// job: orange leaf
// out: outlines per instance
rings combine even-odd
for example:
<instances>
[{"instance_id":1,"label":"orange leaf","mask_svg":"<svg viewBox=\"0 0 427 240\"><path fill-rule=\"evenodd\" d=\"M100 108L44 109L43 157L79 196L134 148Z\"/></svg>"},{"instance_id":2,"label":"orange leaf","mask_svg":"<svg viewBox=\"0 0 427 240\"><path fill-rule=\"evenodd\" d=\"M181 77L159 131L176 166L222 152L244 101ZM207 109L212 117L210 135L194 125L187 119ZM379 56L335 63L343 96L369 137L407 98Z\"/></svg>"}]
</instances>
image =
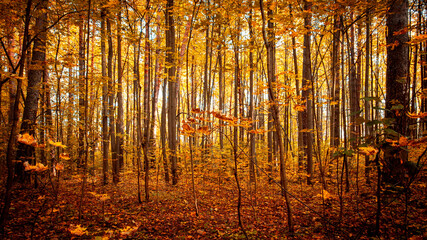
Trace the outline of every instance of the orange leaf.
<instances>
[{"instance_id":1,"label":"orange leaf","mask_svg":"<svg viewBox=\"0 0 427 240\"><path fill-rule=\"evenodd\" d=\"M407 116L410 118L422 118L427 117L427 112L415 113L409 113L408 111Z\"/></svg>"},{"instance_id":2,"label":"orange leaf","mask_svg":"<svg viewBox=\"0 0 427 240\"><path fill-rule=\"evenodd\" d=\"M393 36L396 36L404 34L409 31L408 30L406 27L398 31L394 32L393 31Z\"/></svg>"},{"instance_id":3,"label":"orange leaf","mask_svg":"<svg viewBox=\"0 0 427 240\"><path fill-rule=\"evenodd\" d=\"M28 133L24 133L22 136L21 133L18 137L18 142L24 144L28 145L35 146L37 143L33 136Z\"/></svg>"},{"instance_id":4,"label":"orange leaf","mask_svg":"<svg viewBox=\"0 0 427 240\"><path fill-rule=\"evenodd\" d=\"M199 108L195 108L190 111L193 113L202 113L202 112Z\"/></svg>"},{"instance_id":5,"label":"orange leaf","mask_svg":"<svg viewBox=\"0 0 427 240\"><path fill-rule=\"evenodd\" d=\"M306 107L303 105L295 105L294 108L295 110L301 112L305 111Z\"/></svg>"},{"instance_id":6,"label":"orange leaf","mask_svg":"<svg viewBox=\"0 0 427 240\"><path fill-rule=\"evenodd\" d=\"M60 159L65 160L70 160L70 155L67 153L61 153L59 156Z\"/></svg>"},{"instance_id":7,"label":"orange leaf","mask_svg":"<svg viewBox=\"0 0 427 240\"><path fill-rule=\"evenodd\" d=\"M182 125L182 131L186 133L193 133L195 132L194 128L193 128L188 124L186 123Z\"/></svg>"},{"instance_id":8,"label":"orange leaf","mask_svg":"<svg viewBox=\"0 0 427 240\"><path fill-rule=\"evenodd\" d=\"M402 136L399 138L399 144L401 147L409 145L408 144L408 139L406 137Z\"/></svg>"},{"instance_id":9,"label":"orange leaf","mask_svg":"<svg viewBox=\"0 0 427 240\"><path fill-rule=\"evenodd\" d=\"M187 119L188 121L193 123L197 121L192 117L188 117Z\"/></svg>"},{"instance_id":10,"label":"orange leaf","mask_svg":"<svg viewBox=\"0 0 427 240\"><path fill-rule=\"evenodd\" d=\"M55 168L57 171L61 171L64 170L64 165L61 163L57 163L59 164L56 164Z\"/></svg>"},{"instance_id":11,"label":"orange leaf","mask_svg":"<svg viewBox=\"0 0 427 240\"><path fill-rule=\"evenodd\" d=\"M391 143L391 144L393 147L397 147L398 145L398 141L396 140L386 139L385 141L389 143Z\"/></svg>"},{"instance_id":12,"label":"orange leaf","mask_svg":"<svg viewBox=\"0 0 427 240\"><path fill-rule=\"evenodd\" d=\"M199 132L203 134L208 135L210 134L210 130L208 126L204 126L199 128L198 127L197 132Z\"/></svg>"}]
</instances>

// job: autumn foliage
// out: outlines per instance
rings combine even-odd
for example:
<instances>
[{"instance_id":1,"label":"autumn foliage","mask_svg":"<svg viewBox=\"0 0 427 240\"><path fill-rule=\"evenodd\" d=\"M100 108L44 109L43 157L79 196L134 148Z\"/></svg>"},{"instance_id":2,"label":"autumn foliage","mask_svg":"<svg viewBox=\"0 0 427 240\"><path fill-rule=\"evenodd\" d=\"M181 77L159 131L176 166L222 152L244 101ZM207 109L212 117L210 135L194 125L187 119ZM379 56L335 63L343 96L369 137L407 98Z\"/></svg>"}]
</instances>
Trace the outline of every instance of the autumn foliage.
<instances>
[{"instance_id":1,"label":"autumn foliage","mask_svg":"<svg viewBox=\"0 0 427 240\"><path fill-rule=\"evenodd\" d=\"M426 197L427 161L427 45L425 0L356 1L350 0L301 1L253 0L160 0L46 0L4 1L0 6L0 239L412 239L427 239Z\"/></svg>"}]
</instances>

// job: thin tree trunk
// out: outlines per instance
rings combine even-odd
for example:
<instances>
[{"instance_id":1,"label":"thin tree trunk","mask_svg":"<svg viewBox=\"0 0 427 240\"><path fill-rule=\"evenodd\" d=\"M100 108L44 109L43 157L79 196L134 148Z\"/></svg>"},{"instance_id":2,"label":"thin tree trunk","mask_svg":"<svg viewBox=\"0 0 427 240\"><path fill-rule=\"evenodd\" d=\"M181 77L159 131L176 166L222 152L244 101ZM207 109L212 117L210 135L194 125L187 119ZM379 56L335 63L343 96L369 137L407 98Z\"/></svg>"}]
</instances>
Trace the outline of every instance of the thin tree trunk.
<instances>
[{"instance_id":1,"label":"thin tree trunk","mask_svg":"<svg viewBox=\"0 0 427 240\"><path fill-rule=\"evenodd\" d=\"M254 109L254 66L253 57L254 41L253 24L252 1L251 3L251 7L249 19L249 30L250 36L249 49L250 47L249 56L249 66L250 70L249 83L250 87L249 88L249 95L250 100L249 113L249 118L252 122L251 127L252 132L249 133L250 145L249 162L249 166L250 183L256 183L255 168L256 161L255 142L255 134L254 132L256 128L255 122Z\"/></svg>"},{"instance_id":2,"label":"thin tree trunk","mask_svg":"<svg viewBox=\"0 0 427 240\"><path fill-rule=\"evenodd\" d=\"M145 28L146 32L145 37L145 53L144 76L144 141L143 139L144 153L145 187L145 199L148 203L149 199L149 158L150 152L149 154L150 144L149 145L150 138L150 107L149 103L150 99L150 64L151 59L150 52L150 38L149 40L150 32L149 26L150 24L150 20L148 14L146 17L146 24ZM147 1L146 10L149 11L149 1Z\"/></svg>"},{"instance_id":3,"label":"thin tree trunk","mask_svg":"<svg viewBox=\"0 0 427 240\"><path fill-rule=\"evenodd\" d=\"M113 42L112 37L111 22L109 18L107 18L107 24L108 46L107 66L108 78L108 82L109 104L108 114L109 118L109 133L111 150L112 166L112 170L113 182L115 183L117 180L116 172L117 162L116 136L115 131L115 113L114 100L115 90L113 76Z\"/></svg>"},{"instance_id":4,"label":"thin tree trunk","mask_svg":"<svg viewBox=\"0 0 427 240\"><path fill-rule=\"evenodd\" d=\"M348 42L350 67L350 71L349 76L350 74L349 85L349 95L350 105L349 103L350 111L350 138L351 146L353 149L357 147L359 139L360 128L357 122L359 116L360 104L359 106L360 100L360 88L361 90L360 78L358 75L358 69L360 65L360 58L356 59L355 48L356 41L355 38L355 30L353 25L350 29L350 41ZM353 22L353 14L352 13L350 18Z\"/></svg>"},{"instance_id":5,"label":"thin tree trunk","mask_svg":"<svg viewBox=\"0 0 427 240\"><path fill-rule=\"evenodd\" d=\"M119 7L119 11L117 17L117 105L118 111L117 110L116 132L117 132L116 139L116 146L118 157L115 163L113 158L113 168L115 173L113 177L113 182L118 184L120 177L120 171L123 170L124 164L123 148L124 138L124 131L123 124L124 120L123 97L123 83L122 54L122 40L121 36L122 32L121 27L121 7ZM121 1L118 2L121 3Z\"/></svg>"},{"instance_id":6,"label":"thin tree trunk","mask_svg":"<svg viewBox=\"0 0 427 240\"><path fill-rule=\"evenodd\" d=\"M79 59L78 86L79 102L78 100L79 105L78 109L79 113L79 119L78 126L79 130L78 147L78 152L77 167L80 168L82 167L83 163L85 148L84 141L85 137L84 126L85 122L84 121L84 116L85 96L84 98L85 90L85 58L86 60L85 51L85 33L83 20L83 16L80 16L79 25Z\"/></svg>"},{"instance_id":7,"label":"thin tree trunk","mask_svg":"<svg viewBox=\"0 0 427 240\"><path fill-rule=\"evenodd\" d=\"M303 113L302 111L298 111L297 116L298 136L297 140L298 144L298 172L302 171L304 163L303 162L304 157L303 153L304 149L303 138L303 131L302 133L303 127ZM295 81L295 87L297 99L299 101L301 101L301 95L299 79L298 62L297 57L298 59L296 48L296 40L294 35L292 35L291 42L292 40L293 63L294 67ZM292 5L289 5L290 10L290 14L292 17Z\"/></svg>"},{"instance_id":8,"label":"thin tree trunk","mask_svg":"<svg viewBox=\"0 0 427 240\"><path fill-rule=\"evenodd\" d=\"M309 12L312 6L311 2L304 1L304 8L307 12L304 18L304 25L306 29L306 33L304 35L303 63L303 68L302 77L304 82L305 90L303 90L303 97L306 101L306 107L304 112L304 128L308 130L305 133L305 149L307 165L307 184L312 184L313 170L313 135L312 131L314 130L313 119L313 111L312 107L313 101L313 95L311 86L312 86L311 82L313 81L312 77L311 66L311 32L311 16Z\"/></svg>"},{"instance_id":9,"label":"thin tree trunk","mask_svg":"<svg viewBox=\"0 0 427 240\"><path fill-rule=\"evenodd\" d=\"M365 121L367 122L371 121L370 111L371 105L369 86L370 80L369 82L370 64L371 54L370 52L371 46L370 39L371 41L370 30L370 12L371 11L367 10L366 26L366 30L365 63L365 72L364 93L364 97L365 97L364 101ZM370 169L369 156L365 156L365 175L366 183L370 184ZM369 143L371 137L372 127L368 124L365 123L365 143Z\"/></svg>"},{"instance_id":10,"label":"thin tree trunk","mask_svg":"<svg viewBox=\"0 0 427 240\"><path fill-rule=\"evenodd\" d=\"M11 121L11 127L8 142L6 154L6 158L7 176L4 197L4 202L3 206L1 210L0 223L0 233L4 233L5 224L9 216L9 212L11 204L12 196L12 189L14 177L14 172L13 161L15 158L15 151L14 146L16 146L18 125L19 117L19 110L20 96L21 95L17 94L14 100L14 106L12 111L10 115L12 116ZM17 92L21 92L22 83L22 79L24 71L24 60L26 56L27 46L27 40L29 32L30 18L32 4L32 0L28 0L27 3L25 15L24 35L23 37L21 59L19 65L19 72L17 82Z\"/></svg>"},{"instance_id":11,"label":"thin tree trunk","mask_svg":"<svg viewBox=\"0 0 427 240\"><path fill-rule=\"evenodd\" d=\"M106 38L106 19L107 11L104 7L101 10L101 70L103 79L102 86L103 84L102 91L102 140L103 166L103 183L104 185L108 184L108 162L109 154L108 149L109 151L108 130L108 90L107 71L106 64L107 66L106 57L106 48L105 44Z\"/></svg>"},{"instance_id":12,"label":"thin tree trunk","mask_svg":"<svg viewBox=\"0 0 427 240\"><path fill-rule=\"evenodd\" d=\"M285 164L284 155L284 147L282 143L281 126L279 118L279 114L278 103L276 99L275 78L275 56L274 52L275 46L275 40L273 18L273 11L269 6L268 15L268 27L267 31L265 25L266 20L263 8L263 0L260 0L260 9L263 23L262 26L263 39L267 50L268 88L269 95L273 103L271 108L272 112L272 115L276 132L276 141L279 149L280 169L280 177L282 189L282 194L285 198L286 205L287 209L287 216L289 231L292 232L294 231L292 216L292 211L288 194L288 181L287 181Z\"/></svg>"},{"instance_id":13,"label":"thin tree trunk","mask_svg":"<svg viewBox=\"0 0 427 240\"><path fill-rule=\"evenodd\" d=\"M177 154L176 123L177 97L176 85L177 83L175 77L176 66L175 65L175 37L174 14L174 0L167 0L166 11L166 24L167 28L166 33L166 49L167 47L166 62L169 67L167 71L168 93L168 130L169 144L170 156L172 179L172 184L175 185L178 183L177 160Z\"/></svg>"}]
</instances>

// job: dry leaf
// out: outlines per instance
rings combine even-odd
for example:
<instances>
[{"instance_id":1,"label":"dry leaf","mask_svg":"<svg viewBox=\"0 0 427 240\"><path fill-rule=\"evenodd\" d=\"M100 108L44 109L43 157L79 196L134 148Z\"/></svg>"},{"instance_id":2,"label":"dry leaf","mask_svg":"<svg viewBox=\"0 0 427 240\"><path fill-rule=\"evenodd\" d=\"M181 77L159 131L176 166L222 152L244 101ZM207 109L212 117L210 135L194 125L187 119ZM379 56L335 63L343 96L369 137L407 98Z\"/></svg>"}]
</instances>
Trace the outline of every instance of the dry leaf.
<instances>
[{"instance_id":1,"label":"dry leaf","mask_svg":"<svg viewBox=\"0 0 427 240\"><path fill-rule=\"evenodd\" d=\"M33 136L27 133L22 134L21 136L21 133L18 137L18 142L24 144L34 146L38 145L37 144L37 143Z\"/></svg>"},{"instance_id":2,"label":"dry leaf","mask_svg":"<svg viewBox=\"0 0 427 240\"><path fill-rule=\"evenodd\" d=\"M88 234L87 228L83 227L81 227L80 223L79 225L75 225L71 224L69 230L71 234L80 236Z\"/></svg>"}]
</instances>

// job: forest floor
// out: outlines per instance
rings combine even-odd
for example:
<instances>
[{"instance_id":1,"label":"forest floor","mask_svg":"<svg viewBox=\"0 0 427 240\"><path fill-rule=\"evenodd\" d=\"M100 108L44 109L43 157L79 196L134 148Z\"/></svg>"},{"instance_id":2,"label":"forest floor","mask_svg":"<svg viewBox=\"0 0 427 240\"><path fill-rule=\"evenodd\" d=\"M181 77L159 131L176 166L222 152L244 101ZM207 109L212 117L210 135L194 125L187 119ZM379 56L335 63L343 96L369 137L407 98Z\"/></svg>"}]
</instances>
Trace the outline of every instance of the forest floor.
<instances>
[{"instance_id":1,"label":"forest floor","mask_svg":"<svg viewBox=\"0 0 427 240\"><path fill-rule=\"evenodd\" d=\"M177 186L166 185L160 176L150 181L150 201L144 201L143 181L141 179L141 195L142 203L138 203L136 171L127 171L122 174L120 183L102 186L101 179L89 177L82 198L82 176L78 175L51 179L41 177L37 188L15 184L9 220L5 229L4 239L169 239L245 239L245 235L239 226L237 210L238 190L233 177L222 178L221 182L211 173L196 177L196 190L199 211L196 213L190 177L184 175ZM380 238L375 237L376 209L375 185L360 184L356 187L353 183L348 193L337 194L337 184L331 181L328 186L329 192L321 191L321 183L310 186L298 181L291 181L289 185L295 232L288 232L286 204L276 183L268 183L266 179L260 179L257 184L256 193L254 187L249 191L247 182L242 182L242 224L249 239L427 239L427 189L425 181L419 180L412 184L409 196L405 205L405 194L397 188L392 191L383 191L380 222ZM79 219L79 208L81 215Z\"/></svg>"}]
</instances>

